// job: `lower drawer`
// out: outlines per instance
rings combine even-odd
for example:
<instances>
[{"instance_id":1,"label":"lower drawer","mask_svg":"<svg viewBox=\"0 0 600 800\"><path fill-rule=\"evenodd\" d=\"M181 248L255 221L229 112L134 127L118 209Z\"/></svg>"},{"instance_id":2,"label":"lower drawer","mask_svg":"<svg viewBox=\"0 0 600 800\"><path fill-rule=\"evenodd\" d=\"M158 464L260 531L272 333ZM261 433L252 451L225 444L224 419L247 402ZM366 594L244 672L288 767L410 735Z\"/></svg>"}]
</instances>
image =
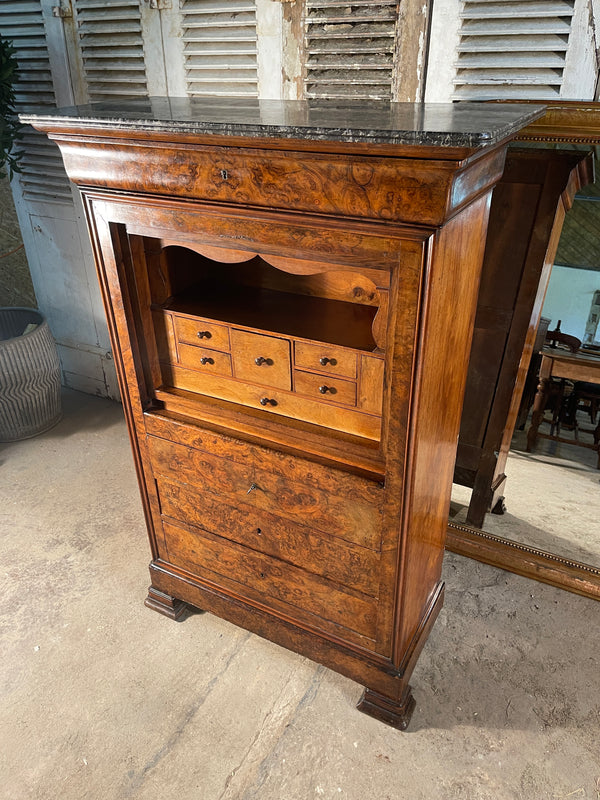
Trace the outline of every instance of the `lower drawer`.
<instances>
[{"instance_id":1,"label":"lower drawer","mask_svg":"<svg viewBox=\"0 0 600 800\"><path fill-rule=\"evenodd\" d=\"M372 596L377 596L379 587L379 575L380 553L321 533L308 526L293 522L275 513L246 506L232 506L220 497L190 485L159 477L157 481L162 516L207 530L223 538L287 562L314 574Z\"/></svg>"},{"instance_id":2,"label":"lower drawer","mask_svg":"<svg viewBox=\"0 0 600 800\"><path fill-rule=\"evenodd\" d=\"M169 563L191 574L201 580L215 584L227 592L252 601L294 619L299 619L326 630L334 626L352 631L371 640L375 639L377 618L377 600L351 591L288 563L230 542L204 531L190 530L170 522L163 522L165 551L162 557Z\"/></svg>"}]
</instances>

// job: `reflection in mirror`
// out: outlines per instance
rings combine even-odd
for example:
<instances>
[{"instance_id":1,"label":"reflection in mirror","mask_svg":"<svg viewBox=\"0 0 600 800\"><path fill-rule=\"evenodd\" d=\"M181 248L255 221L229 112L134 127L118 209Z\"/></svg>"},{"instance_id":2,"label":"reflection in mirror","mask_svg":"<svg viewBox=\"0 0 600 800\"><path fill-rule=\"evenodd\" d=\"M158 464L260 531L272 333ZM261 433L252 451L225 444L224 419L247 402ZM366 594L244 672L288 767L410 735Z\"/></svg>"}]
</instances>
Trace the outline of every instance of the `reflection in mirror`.
<instances>
[{"instance_id":1,"label":"reflection in mirror","mask_svg":"<svg viewBox=\"0 0 600 800\"><path fill-rule=\"evenodd\" d=\"M530 215L534 200L541 204L548 195L548 178L537 197L513 186L505 195L499 221L504 249L488 269L509 276L515 262L521 259L523 266L515 296L506 301L506 282L497 282L484 305L480 296L450 513L448 549L593 597L600 597L600 374L600 165L596 164L596 179L580 165L573 168L579 179L561 219L560 208L546 247L546 265L535 274L530 257L519 248L534 248L540 224L539 217L527 235L510 226L510 204L518 201ZM508 356L511 334L515 340L515 320L527 280L537 282L537 293L530 308L529 343L521 342L520 357ZM568 130L557 144L536 142L533 148L597 154L600 135L600 106L594 103L596 132L577 145L567 142ZM502 391L512 393L509 413L501 401ZM491 328L490 319L504 317L504 327ZM486 382L492 398L487 409L484 387ZM501 350L501 368L491 366ZM479 511L474 499L480 491ZM512 357L513 373L506 366ZM477 441L471 429L478 427ZM478 336L480 353L476 364ZM487 327L487 339L481 333Z\"/></svg>"}]
</instances>

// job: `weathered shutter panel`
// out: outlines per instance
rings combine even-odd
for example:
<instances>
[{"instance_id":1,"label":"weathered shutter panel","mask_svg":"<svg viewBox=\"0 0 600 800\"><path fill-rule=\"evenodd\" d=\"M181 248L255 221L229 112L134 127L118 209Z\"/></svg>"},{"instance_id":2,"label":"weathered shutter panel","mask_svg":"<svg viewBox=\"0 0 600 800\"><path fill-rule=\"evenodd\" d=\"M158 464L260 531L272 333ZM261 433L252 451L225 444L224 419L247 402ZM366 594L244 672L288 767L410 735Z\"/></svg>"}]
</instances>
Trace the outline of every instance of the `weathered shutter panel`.
<instances>
[{"instance_id":1,"label":"weathered shutter panel","mask_svg":"<svg viewBox=\"0 0 600 800\"><path fill-rule=\"evenodd\" d=\"M15 48L19 69L15 84L16 110L27 110L42 105L55 105L56 101L53 83L42 8L40 0L17 0L10 2L0 2L0 29L4 38L12 40ZM28 127L24 131L18 147L25 152L21 165L22 172L19 177L24 199L46 201L72 204L72 198L70 186L63 167L62 159L57 147L45 136Z\"/></svg>"},{"instance_id":2,"label":"weathered shutter panel","mask_svg":"<svg viewBox=\"0 0 600 800\"><path fill-rule=\"evenodd\" d=\"M305 92L307 97L386 99L392 98L396 44L397 40L398 4L395 0L355 0L349 3L341 3L330 0L307 0L305 20Z\"/></svg>"},{"instance_id":3,"label":"weathered shutter panel","mask_svg":"<svg viewBox=\"0 0 600 800\"><path fill-rule=\"evenodd\" d=\"M142 25L139 0L75 0L74 7L77 34L85 85L89 100L93 102L117 98L148 97ZM155 53L153 57L160 57L160 53Z\"/></svg>"},{"instance_id":4,"label":"weathered shutter panel","mask_svg":"<svg viewBox=\"0 0 600 800\"><path fill-rule=\"evenodd\" d=\"M231 95L258 96L256 10L254 0L181 0L180 6L187 94L191 96L206 95L227 96Z\"/></svg>"},{"instance_id":5,"label":"weathered shutter panel","mask_svg":"<svg viewBox=\"0 0 600 800\"><path fill-rule=\"evenodd\" d=\"M560 94L574 8L574 0L523 0L503 2L496 0L465 0L461 16L462 20L456 66L454 99L504 98L509 99L557 99Z\"/></svg>"}]
</instances>

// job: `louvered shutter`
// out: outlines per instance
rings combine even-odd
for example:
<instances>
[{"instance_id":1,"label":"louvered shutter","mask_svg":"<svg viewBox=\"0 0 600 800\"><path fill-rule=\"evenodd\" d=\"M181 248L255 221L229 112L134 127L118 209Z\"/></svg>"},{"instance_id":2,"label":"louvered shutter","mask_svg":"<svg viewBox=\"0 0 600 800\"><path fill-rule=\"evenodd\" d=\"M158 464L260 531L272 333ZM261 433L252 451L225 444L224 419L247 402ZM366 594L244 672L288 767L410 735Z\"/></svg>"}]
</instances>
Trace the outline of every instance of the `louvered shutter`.
<instances>
[{"instance_id":1,"label":"louvered shutter","mask_svg":"<svg viewBox=\"0 0 600 800\"><path fill-rule=\"evenodd\" d=\"M144 97L148 96L146 72L146 57L142 32L142 13L139 0L74 0L73 6L80 68L83 73L83 83L86 99L92 102L121 98ZM152 55L160 58L160 51Z\"/></svg>"},{"instance_id":2,"label":"louvered shutter","mask_svg":"<svg viewBox=\"0 0 600 800\"><path fill-rule=\"evenodd\" d=\"M44 105L56 105L56 100L42 7L39 0L32 0L8 2L4 0L0 5L0 30L5 38L13 41L19 68L15 84L16 108L23 111ZM26 127L18 147L26 152L21 165L22 172L18 178L24 199L72 204L71 189L65 173L58 148L44 135Z\"/></svg>"},{"instance_id":3,"label":"louvered shutter","mask_svg":"<svg viewBox=\"0 0 600 800\"><path fill-rule=\"evenodd\" d=\"M504 98L509 99L555 99L560 96L574 10L574 0L520 0L516 2L499 2L495 0L465 0L461 14L460 38L457 55L454 99Z\"/></svg>"},{"instance_id":4,"label":"louvered shutter","mask_svg":"<svg viewBox=\"0 0 600 800\"><path fill-rule=\"evenodd\" d=\"M192 96L210 95L217 96L258 96L257 27L255 0L180 0L179 7L180 18L178 23L182 44L181 62L184 70L183 86L185 94Z\"/></svg>"},{"instance_id":5,"label":"louvered shutter","mask_svg":"<svg viewBox=\"0 0 600 800\"><path fill-rule=\"evenodd\" d=\"M375 3L370 0L357 0L345 4L328 0L307 0L305 19L305 92L307 97L390 99L392 94L397 36L398 4L395 0L381 0Z\"/></svg>"}]
</instances>

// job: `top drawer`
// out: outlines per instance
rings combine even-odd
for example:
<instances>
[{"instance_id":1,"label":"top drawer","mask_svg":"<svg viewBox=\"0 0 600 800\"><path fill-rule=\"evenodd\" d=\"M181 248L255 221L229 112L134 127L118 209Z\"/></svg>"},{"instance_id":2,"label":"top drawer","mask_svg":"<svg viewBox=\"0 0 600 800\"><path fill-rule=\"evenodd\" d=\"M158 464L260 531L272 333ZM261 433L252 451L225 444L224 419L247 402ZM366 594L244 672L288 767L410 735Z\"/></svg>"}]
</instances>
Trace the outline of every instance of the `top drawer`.
<instances>
[{"instance_id":1,"label":"top drawer","mask_svg":"<svg viewBox=\"0 0 600 800\"><path fill-rule=\"evenodd\" d=\"M213 323L214 322L195 317L186 318L178 315L174 315L176 335L179 342L188 344L201 345L213 349L225 351L229 351L229 332L227 327Z\"/></svg>"},{"instance_id":2,"label":"top drawer","mask_svg":"<svg viewBox=\"0 0 600 800\"><path fill-rule=\"evenodd\" d=\"M295 342L295 366L301 369L328 373L354 379L357 373L357 357L355 353L339 348L332 347L326 344L313 344L302 342Z\"/></svg>"},{"instance_id":3,"label":"top drawer","mask_svg":"<svg viewBox=\"0 0 600 800\"><path fill-rule=\"evenodd\" d=\"M96 153L90 144L83 149L63 145L62 150L72 181L125 190L198 199L221 203L337 215L342 216L422 224L440 224L448 216L448 210L464 200L466 196L489 185L495 171L501 175L505 150L498 148L495 162L491 166L488 159L479 159L466 173L467 177L454 189L456 162L408 157L387 157L270 150L264 151L248 148L166 144L151 148L144 141L142 158L137 142L115 143L104 140L97 151L105 167L101 181L96 168L91 178L90 167Z\"/></svg>"}]
</instances>

